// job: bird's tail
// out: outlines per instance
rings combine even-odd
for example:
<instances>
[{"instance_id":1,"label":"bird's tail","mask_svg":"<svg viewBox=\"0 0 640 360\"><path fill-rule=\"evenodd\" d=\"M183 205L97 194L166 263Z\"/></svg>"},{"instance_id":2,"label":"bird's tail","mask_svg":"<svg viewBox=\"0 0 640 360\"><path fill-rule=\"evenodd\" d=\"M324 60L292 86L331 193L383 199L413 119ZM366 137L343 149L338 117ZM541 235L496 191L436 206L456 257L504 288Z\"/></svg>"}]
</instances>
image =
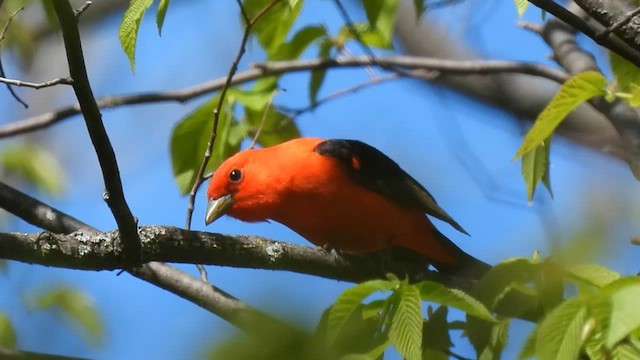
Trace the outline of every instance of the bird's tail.
<instances>
[{"instance_id":1,"label":"bird's tail","mask_svg":"<svg viewBox=\"0 0 640 360\"><path fill-rule=\"evenodd\" d=\"M442 237L442 243L454 254L457 261L456 265L438 263L434 261L433 266L439 271L452 275L470 278L477 280L481 278L491 269L492 266L480 260L465 252L456 245L444 235L438 231L438 235Z\"/></svg>"}]
</instances>

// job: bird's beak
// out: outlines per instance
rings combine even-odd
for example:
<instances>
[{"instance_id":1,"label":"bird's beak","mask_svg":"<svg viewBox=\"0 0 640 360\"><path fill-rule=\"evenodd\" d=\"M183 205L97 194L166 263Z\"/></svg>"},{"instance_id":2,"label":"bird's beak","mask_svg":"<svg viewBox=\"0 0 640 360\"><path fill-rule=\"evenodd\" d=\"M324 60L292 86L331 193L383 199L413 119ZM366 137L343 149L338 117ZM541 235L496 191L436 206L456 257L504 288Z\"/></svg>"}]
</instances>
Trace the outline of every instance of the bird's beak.
<instances>
[{"instance_id":1,"label":"bird's beak","mask_svg":"<svg viewBox=\"0 0 640 360\"><path fill-rule=\"evenodd\" d=\"M230 195L225 195L219 198L210 200L207 207L205 218L205 224L208 225L225 214L234 203L233 197L229 194Z\"/></svg>"}]
</instances>

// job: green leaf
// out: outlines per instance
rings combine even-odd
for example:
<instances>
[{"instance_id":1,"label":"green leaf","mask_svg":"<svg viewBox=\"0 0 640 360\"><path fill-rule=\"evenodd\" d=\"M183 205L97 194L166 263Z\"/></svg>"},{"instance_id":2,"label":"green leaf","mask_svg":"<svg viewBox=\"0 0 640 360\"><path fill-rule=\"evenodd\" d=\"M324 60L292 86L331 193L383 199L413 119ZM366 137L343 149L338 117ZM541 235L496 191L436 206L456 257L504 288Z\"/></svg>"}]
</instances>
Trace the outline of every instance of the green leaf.
<instances>
[{"instance_id":1,"label":"green leaf","mask_svg":"<svg viewBox=\"0 0 640 360\"><path fill-rule=\"evenodd\" d=\"M605 94L605 89L607 85L607 80L602 74L596 71L587 71L575 75L564 83L559 91L538 117L532 127L527 134L520 148L516 154L516 158L521 156L525 153L533 150L550 137L555 129L568 114L584 102L596 96L601 96Z\"/></svg>"},{"instance_id":2,"label":"green leaf","mask_svg":"<svg viewBox=\"0 0 640 360\"><path fill-rule=\"evenodd\" d=\"M567 269L568 278L578 281L600 288L605 286L621 278L620 274L601 265L597 264L581 264L572 266Z\"/></svg>"},{"instance_id":3,"label":"green leaf","mask_svg":"<svg viewBox=\"0 0 640 360\"><path fill-rule=\"evenodd\" d=\"M277 50L270 56L270 60L291 60L299 58L306 49L317 40L327 36L327 31L325 27L320 25L315 26L307 26L298 31L294 36L292 40L279 46Z\"/></svg>"},{"instance_id":4,"label":"green leaf","mask_svg":"<svg viewBox=\"0 0 640 360\"><path fill-rule=\"evenodd\" d=\"M310 75L309 90L309 100L311 104L317 104L317 99L318 93L324 81L326 73L326 69L321 69L317 70L313 70ZM330 52L334 45L333 42L327 40L320 43L318 58L326 59L330 57Z\"/></svg>"},{"instance_id":5,"label":"green leaf","mask_svg":"<svg viewBox=\"0 0 640 360\"><path fill-rule=\"evenodd\" d=\"M362 41L362 42L368 46L376 47L386 49L392 49L392 44L391 39L386 36L376 28L372 28L368 23L355 23L350 26L346 25L341 28L338 34L338 38L343 42L347 40L354 40L359 37ZM357 31L357 36L353 33Z\"/></svg>"},{"instance_id":6,"label":"green leaf","mask_svg":"<svg viewBox=\"0 0 640 360\"><path fill-rule=\"evenodd\" d=\"M259 43L266 51L270 58L284 42L292 26L296 20L304 2L300 0L292 4L282 1L274 5L256 22L252 28L252 34L257 38ZM244 7L250 19L252 19L270 4L271 0L244 0Z\"/></svg>"},{"instance_id":7,"label":"green leaf","mask_svg":"<svg viewBox=\"0 0 640 360\"><path fill-rule=\"evenodd\" d=\"M160 0L157 10L156 15L156 22L158 30L159 35L161 35L162 29L164 22L167 10L170 3L170 0Z\"/></svg>"},{"instance_id":8,"label":"green leaf","mask_svg":"<svg viewBox=\"0 0 640 360\"><path fill-rule=\"evenodd\" d=\"M640 327L640 313L638 310L638 299L640 299L640 279L636 277L627 277L616 281L606 286L603 290L601 296L605 296L609 303L611 311L609 321L605 323L605 345L611 349L616 344L632 332Z\"/></svg>"},{"instance_id":9,"label":"green leaf","mask_svg":"<svg viewBox=\"0 0 640 360\"><path fill-rule=\"evenodd\" d=\"M52 195L58 195L62 193L64 189L65 175L57 159L47 150L36 145L30 144L17 144L8 146L0 155L0 166L6 171L18 176L27 182L41 190Z\"/></svg>"},{"instance_id":10,"label":"green leaf","mask_svg":"<svg viewBox=\"0 0 640 360\"><path fill-rule=\"evenodd\" d=\"M538 262L525 258L516 258L506 260L492 267L486 275L478 281L471 294L474 298L478 300L486 306L491 306L496 303L496 298L504 298L505 289L514 288L514 284L523 284L528 283L536 279L540 272L542 265ZM526 309L521 310L526 311Z\"/></svg>"},{"instance_id":11,"label":"green leaf","mask_svg":"<svg viewBox=\"0 0 640 360\"><path fill-rule=\"evenodd\" d=\"M70 320L76 326L72 327L92 345L98 345L104 338L104 330L101 317L93 302L85 293L70 287L62 286L35 294L27 299L27 304L30 309L35 310L56 310L61 312L65 315L65 319Z\"/></svg>"},{"instance_id":12,"label":"green leaf","mask_svg":"<svg viewBox=\"0 0 640 360\"><path fill-rule=\"evenodd\" d=\"M216 96L180 120L172 133L170 146L171 152L173 172L181 194L188 194L196 180L196 175L204 156L213 126L213 112L219 100L219 95ZM227 158L240 150L240 141L245 137L235 131L237 123L233 118L228 105L223 105L219 116L218 133L208 165L207 170L215 169Z\"/></svg>"},{"instance_id":13,"label":"green leaf","mask_svg":"<svg viewBox=\"0 0 640 360\"><path fill-rule=\"evenodd\" d=\"M583 339L583 332L587 323L587 306L583 298L575 298L566 301L554 309L542 322L537 329L536 350L536 354L540 360L552 359L565 360L577 359L579 355L585 339Z\"/></svg>"},{"instance_id":14,"label":"green leaf","mask_svg":"<svg viewBox=\"0 0 640 360\"><path fill-rule=\"evenodd\" d=\"M403 357L409 360L417 360L421 359L422 350L421 349L423 319L421 313L421 305L420 292L416 286L404 284L396 291L400 294L397 309L393 318L389 332L389 339Z\"/></svg>"},{"instance_id":15,"label":"green leaf","mask_svg":"<svg viewBox=\"0 0 640 360\"><path fill-rule=\"evenodd\" d=\"M528 201L532 201L538 183L542 181L552 196L549 173L549 161L550 145L551 139L549 138L536 147L531 151L524 153L522 157L522 173L527 189Z\"/></svg>"},{"instance_id":16,"label":"green leaf","mask_svg":"<svg viewBox=\"0 0 640 360\"><path fill-rule=\"evenodd\" d=\"M531 331L519 353L518 360L522 360L531 358L535 356L537 337L537 328Z\"/></svg>"},{"instance_id":17,"label":"green leaf","mask_svg":"<svg viewBox=\"0 0 640 360\"><path fill-rule=\"evenodd\" d=\"M376 29L385 41L385 43L391 44L395 19L396 17L399 0L363 0L361 1L366 13L368 21L372 29Z\"/></svg>"},{"instance_id":18,"label":"green leaf","mask_svg":"<svg viewBox=\"0 0 640 360\"><path fill-rule=\"evenodd\" d=\"M624 92L632 92L632 85L640 86L640 69L633 64L614 52L609 51L611 69L614 75L614 77L619 89Z\"/></svg>"},{"instance_id":19,"label":"green leaf","mask_svg":"<svg viewBox=\"0 0 640 360\"><path fill-rule=\"evenodd\" d=\"M521 18L522 18L523 15L528 7L529 3L529 1L527 0L514 0L516 8L518 13L518 17Z\"/></svg>"},{"instance_id":20,"label":"green leaf","mask_svg":"<svg viewBox=\"0 0 640 360\"><path fill-rule=\"evenodd\" d=\"M340 331L354 311L359 307L363 300L373 293L378 291L383 292L391 290L398 286L398 283L384 280L370 280L357 285L346 290L339 296L334 304L330 309L327 321L327 342L330 344L334 343Z\"/></svg>"},{"instance_id":21,"label":"green leaf","mask_svg":"<svg viewBox=\"0 0 640 360\"><path fill-rule=\"evenodd\" d=\"M265 112L257 112L247 109L247 114L246 121L249 126L249 136L254 137L262 122L262 127L256 142L264 147L272 146L296 138L300 137L300 133L294 121L286 115L276 110L270 106Z\"/></svg>"},{"instance_id":22,"label":"green leaf","mask_svg":"<svg viewBox=\"0 0 640 360\"><path fill-rule=\"evenodd\" d=\"M492 322L496 321L490 312L482 303L460 290L448 288L441 284L429 281L425 281L414 285L419 291L422 300L437 303L442 305L454 307L463 311L473 316Z\"/></svg>"},{"instance_id":23,"label":"green leaf","mask_svg":"<svg viewBox=\"0 0 640 360\"><path fill-rule=\"evenodd\" d=\"M499 360L504 349L508 338L508 333L510 322L509 318L504 320L502 320L497 324L493 325L489 333L489 341L487 345L483 350L479 357L480 360Z\"/></svg>"},{"instance_id":24,"label":"green leaf","mask_svg":"<svg viewBox=\"0 0 640 360\"><path fill-rule=\"evenodd\" d=\"M153 3L153 0L131 0L129 7L125 12L122 22L119 29L119 38L122 48L129 59L132 72L134 71L135 65L135 52L139 27L144 14Z\"/></svg>"},{"instance_id":25,"label":"green leaf","mask_svg":"<svg viewBox=\"0 0 640 360\"><path fill-rule=\"evenodd\" d=\"M422 359L445 360L449 360L449 350L453 345L451 339L447 320L448 310L447 306L440 306L434 312L429 314L428 320L424 322L423 331L423 337L422 341L423 345Z\"/></svg>"},{"instance_id":26,"label":"green leaf","mask_svg":"<svg viewBox=\"0 0 640 360\"><path fill-rule=\"evenodd\" d=\"M414 7L416 15L416 19L418 22L426 10L426 7L425 0L413 0Z\"/></svg>"},{"instance_id":27,"label":"green leaf","mask_svg":"<svg viewBox=\"0 0 640 360\"><path fill-rule=\"evenodd\" d=\"M0 312L0 349L7 349L12 350L16 348L16 333L14 328L10 320L6 314Z\"/></svg>"}]
</instances>

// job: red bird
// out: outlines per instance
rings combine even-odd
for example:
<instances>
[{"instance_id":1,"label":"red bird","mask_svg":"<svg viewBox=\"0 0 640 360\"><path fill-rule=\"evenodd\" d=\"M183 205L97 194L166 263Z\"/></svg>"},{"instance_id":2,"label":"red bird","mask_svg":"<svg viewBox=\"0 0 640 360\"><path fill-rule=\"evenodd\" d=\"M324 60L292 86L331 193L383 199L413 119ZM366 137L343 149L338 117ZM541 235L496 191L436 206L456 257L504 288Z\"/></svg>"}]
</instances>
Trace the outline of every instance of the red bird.
<instances>
[{"instance_id":1,"label":"red bird","mask_svg":"<svg viewBox=\"0 0 640 360\"><path fill-rule=\"evenodd\" d=\"M348 253L371 253L398 247L418 255L441 271L479 278L489 269L488 265L467 254L437 230L425 214L438 218L466 234L465 230L439 206L429 192L392 160L374 147L356 140L326 140L314 138L299 138L272 147L241 151L221 164L211 179L207 193L209 202L205 222L209 224L225 214L247 222L274 220L287 226L317 246L329 246Z\"/></svg>"}]
</instances>

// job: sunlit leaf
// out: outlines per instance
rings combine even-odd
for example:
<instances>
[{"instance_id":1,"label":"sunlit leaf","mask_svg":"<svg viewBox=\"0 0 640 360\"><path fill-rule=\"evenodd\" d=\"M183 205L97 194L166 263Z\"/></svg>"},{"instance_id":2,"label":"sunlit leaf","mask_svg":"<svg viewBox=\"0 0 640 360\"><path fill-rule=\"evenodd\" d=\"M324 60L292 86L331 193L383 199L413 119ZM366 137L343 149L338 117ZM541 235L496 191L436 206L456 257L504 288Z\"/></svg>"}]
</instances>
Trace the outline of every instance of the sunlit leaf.
<instances>
[{"instance_id":1,"label":"sunlit leaf","mask_svg":"<svg viewBox=\"0 0 640 360\"><path fill-rule=\"evenodd\" d=\"M156 15L156 21L159 35L161 35L162 29L170 2L170 0L160 0L157 10Z\"/></svg>"},{"instance_id":2,"label":"sunlit leaf","mask_svg":"<svg viewBox=\"0 0 640 360\"><path fill-rule=\"evenodd\" d=\"M197 172L204 157L213 126L214 118L213 112L217 105L220 96L216 96L179 121L171 136L171 153L173 173L182 195L189 192L196 180ZM217 135L207 170L215 169L224 160L238 151L240 147L240 142L243 137L233 131L237 126L237 122L232 118L232 114L228 110L228 106L223 106L220 114Z\"/></svg>"},{"instance_id":3,"label":"sunlit leaf","mask_svg":"<svg viewBox=\"0 0 640 360\"><path fill-rule=\"evenodd\" d=\"M270 57L271 60L287 60L299 58L306 49L313 43L322 38L327 36L327 31L325 27L320 25L313 26L308 26L303 28L296 33L291 41L282 44L278 48Z\"/></svg>"},{"instance_id":4,"label":"sunlit leaf","mask_svg":"<svg viewBox=\"0 0 640 360\"><path fill-rule=\"evenodd\" d=\"M409 360L417 360L421 359L422 349L421 345L422 337L422 326L423 320L421 312L421 304L420 291L414 285L403 284L397 291L399 294L399 302L389 330L389 339L394 346L403 357Z\"/></svg>"},{"instance_id":5,"label":"sunlit leaf","mask_svg":"<svg viewBox=\"0 0 640 360\"><path fill-rule=\"evenodd\" d=\"M489 340L487 345L482 351L479 356L479 360L499 360L506 345L508 338L508 332L510 324L510 319L504 319L499 322L491 327L488 336Z\"/></svg>"},{"instance_id":6,"label":"sunlit leaf","mask_svg":"<svg viewBox=\"0 0 640 360\"><path fill-rule=\"evenodd\" d=\"M632 85L640 86L640 69L632 63L628 61L621 56L612 51L609 51L610 62L612 71L617 85L622 92L632 92Z\"/></svg>"},{"instance_id":7,"label":"sunlit leaf","mask_svg":"<svg viewBox=\"0 0 640 360\"><path fill-rule=\"evenodd\" d=\"M338 36L342 41L349 40L354 40L358 38L365 44L368 46L386 49L390 49L392 45L391 39L385 36L382 32L366 23L355 23L351 26L345 25L339 30ZM357 34L353 34L355 30Z\"/></svg>"},{"instance_id":8,"label":"sunlit leaf","mask_svg":"<svg viewBox=\"0 0 640 360\"><path fill-rule=\"evenodd\" d=\"M4 348L5 349L15 349L17 340L16 339L16 333L14 328L10 320L6 314L0 312L0 349Z\"/></svg>"},{"instance_id":9,"label":"sunlit leaf","mask_svg":"<svg viewBox=\"0 0 640 360\"><path fill-rule=\"evenodd\" d=\"M567 269L568 277L572 279L586 283L596 287L603 287L621 278L620 274L601 265L597 264L579 264L570 267Z\"/></svg>"},{"instance_id":10,"label":"sunlit leaf","mask_svg":"<svg viewBox=\"0 0 640 360\"><path fill-rule=\"evenodd\" d=\"M255 24L252 29L252 33L257 39L260 44L266 51L270 55L276 52L281 45L285 42L287 35L297 18L304 2L299 0L292 4L282 1L274 5L264 13L264 14ZM244 0L244 7L250 19L252 19L258 14L262 12L273 1L267 0Z\"/></svg>"},{"instance_id":11,"label":"sunlit leaf","mask_svg":"<svg viewBox=\"0 0 640 360\"><path fill-rule=\"evenodd\" d=\"M557 307L550 313L547 316L539 326L537 330L536 343L536 354L540 360L552 359L565 360L577 359L580 353L583 343L583 331L588 319L587 314L587 306L583 298L574 298L564 302Z\"/></svg>"},{"instance_id":12,"label":"sunlit leaf","mask_svg":"<svg viewBox=\"0 0 640 360\"><path fill-rule=\"evenodd\" d=\"M425 281L414 285L419 291L422 300L437 303L442 305L454 307L463 311L469 314L488 321L495 321L495 319L484 305L469 295L460 290L448 288L441 284L429 281Z\"/></svg>"},{"instance_id":13,"label":"sunlit leaf","mask_svg":"<svg viewBox=\"0 0 640 360\"><path fill-rule=\"evenodd\" d=\"M605 330L605 345L611 349L617 343L632 332L640 327L640 312L638 312L638 299L640 299L640 279L636 277L625 277L611 283L603 288L599 296L598 302L608 302L610 311L608 319L599 319Z\"/></svg>"},{"instance_id":14,"label":"sunlit leaf","mask_svg":"<svg viewBox=\"0 0 640 360\"><path fill-rule=\"evenodd\" d=\"M537 329L533 329L530 333L521 349L518 358L520 360L528 359L535 356L536 349L537 335Z\"/></svg>"},{"instance_id":15,"label":"sunlit leaf","mask_svg":"<svg viewBox=\"0 0 640 360\"><path fill-rule=\"evenodd\" d=\"M63 192L65 179L65 175L56 157L50 152L45 149L33 144L16 144L5 148L0 155L0 165L4 170L17 176L39 189L53 195L58 195Z\"/></svg>"},{"instance_id":16,"label":"sunlit leaf","mask_svg":"<svg viewBox=\"0 0 640 360\"><path fill-rule=\"evenodd\" d=\"M144 14L153 3L153 0L131 0L130 4L124 15L122 22L119 29L119 38L121 46L129 60L132 72L134 71L135 65L135 52L139 27Z\"/></svg>"},{"instance_id":17,"label":"sunlit leaf","mask_svg":"<svg viewBox=\"0 0 640 360\"><path fill-rule=\"evenodd\" d=\"M73 328L91 344L96 345L100 343L104 338L104 329L101 317L98 310L92 300L83 292L69 287L61 286L32 295L27 300L28 307L33 310L54 310L62 313L65 319L69 320L74 324Z\"/></svg>"},{"instance_id":18,"label":"sunlit leaf","mask_svg":"<svg viewBox=\"0 0 640 360\"><path fill-rule=\"evenodd\" d=\"M514 0L516 8L518 13L518 17L520 17L521 18L524 14L527 8L528 8L529 2L528 0Z\"/></svg>"},{"instance_id":19,"label":"sunlit leaf","mask_svg":"<svg viewBox=\"0 0 640 360\"><path fill-rule=\"evenodd\" d=\"M385 43L390 44L392 39L393 31L399 0L361 0L362 4L365 10L371 28L376 29L385 40Z\"/></svg>"},{"instance_id":20,"label":"sunlit leaf","mask_svg":"<svg viewBox=\"0 0 640 360\"><path fill-rule=\"evenodd\" d=\"M537 118L533 126L526 135L520 148L516 153L516 157L520 157L525 153L533 150L549 138L557 126L565 119L568 114L584 102L596 96L604 95L607 84L606 78L600 73L596 71L587 71L575 75L564 83L558 92Z\"/></svg>"},{"instance_id":21,"label":"sunlit leaf","mask_svg":"<svg viewBox=\"0 0 640 360\"><path fill-rule=\"evenodd\" d=\"M309 86L309 100L311 104L316 104L317 100L318 93L324 81L326 73L326 69L320 69L311 71ZM333 43L327 40L322 42L319 48L318 58L328 58L334 45Z\"/></svg>"},{"instance_id":22,"label":"sunlit leaf","mask_svg":"<svg viewBox=\"0 0 640 360\"><path fill-rule=\"evenodd\" d=\"M362 301L373 293L378 291L383 292L388 291L398 286L396 282L381 280L371 280L357 285L346 290L339 296L334 304L329 311L327 322L327 340L329 344L334 343L341 329L345 324L351 315L360 305Z\"/></svg>"},{"instance_id":23,"label":"sunlit leaf","mask_svg":"<svg viewBox=\"0 0 640 360\"><path fill-rule=\"evenodd\" d=\"M254 137L257 131L261 131L257 139L257 143L264 147L272 146L296 138L300 137L300 133L294 121L286 115L276 110L270 106L265 112L257 112L247 109L247 118L246 120L249 125L249 136Z\"/></svg>"},{"instance_id":24,"label":"sunlit leaf","mask_svg":"<svg viewBox=\"0 0 640 360\"><path fill-rule=\"evenodd\" d=\"M528 200L532 201L538 183L543 182L551 195L552 195L549 172L550 174L549 156L551 139L549 138L532 150L523 154L522 159L522 173L527 189Z\"/></svg>"}]
</instances>

